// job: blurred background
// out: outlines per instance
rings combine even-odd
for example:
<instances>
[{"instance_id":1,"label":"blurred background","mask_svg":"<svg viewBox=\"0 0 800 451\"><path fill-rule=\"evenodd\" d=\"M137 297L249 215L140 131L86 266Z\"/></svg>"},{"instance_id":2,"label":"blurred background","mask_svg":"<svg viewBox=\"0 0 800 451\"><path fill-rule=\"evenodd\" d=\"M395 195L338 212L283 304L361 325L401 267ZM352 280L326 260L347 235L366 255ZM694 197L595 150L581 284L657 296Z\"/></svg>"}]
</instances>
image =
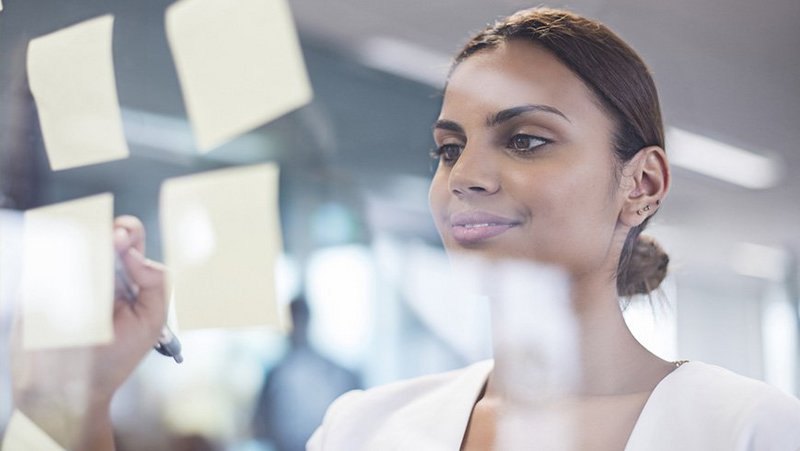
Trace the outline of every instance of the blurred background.
<instances>
[{"instance_id":1,"label":"blurred background","mask_svg":"<svg viewBox=\"0 0 800 451\"><path fill-rule=\"evenodd\" d=\"M279 296L300 325L290 337L264 330L195 332L183 336L186 362L180 366L153 354L115 400L115 417L121 450L291 450L303 443L332 399L342 391L453 368L490 356L486 306L475 300L455 299L440 287L447 263L427 208L427 186L435 163L428 157L449 59L472 33L496 18L534 4L513 0L481 1L290 0L314 92L314 102L202 155L196 152L164 31L164 10L172 1L76 0L5 0L0 19L0 198L6 239L19 211L108 191L115 193L115 214L134 214L146 222L150 258L161 259L157 195L163 179L222 167L273 161L281 166L281 218L285 249L278 270ZM602 20L632 45L652 68L660 92L674 174L673 190L649 230L671 254L672 272L654 302L634 302L625 314L639 339L665 359L700 359L770 383L798 395L798 252L800 248L800 62L800 2L792 0L674 0L577 0L548 3ZM113 47L118 91L130 159L55 172L49 169L25 71L25 49L30 39L108 12L116 16ZM0 426L9 416L7 341L16 277L6 264L0 280L2 330Z\"/></svg>"}]
</instances>

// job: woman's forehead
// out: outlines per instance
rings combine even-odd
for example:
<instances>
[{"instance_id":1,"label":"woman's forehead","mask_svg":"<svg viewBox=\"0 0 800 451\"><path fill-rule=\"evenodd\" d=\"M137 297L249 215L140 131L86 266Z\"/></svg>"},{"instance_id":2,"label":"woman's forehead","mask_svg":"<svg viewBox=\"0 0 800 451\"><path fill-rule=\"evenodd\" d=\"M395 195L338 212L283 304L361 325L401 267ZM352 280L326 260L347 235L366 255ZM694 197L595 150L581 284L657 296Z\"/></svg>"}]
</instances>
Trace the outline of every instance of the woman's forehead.
<instances>
[{"instance_id":1,"label":"woman's forehead","mask_svg":"<svg viewBox=\"0 0 800 451\"><path fill-rule=\"evenodd\" d=\"M563 112L568 117L600 112L593 94L579 77L550 52L535 44L517 40L502 43L498 48L482 50L461 61L452 73L443 99L442 118L487 110L498 111L524 104L538 104L551 106Z\"/></svg>"}]
</instances>

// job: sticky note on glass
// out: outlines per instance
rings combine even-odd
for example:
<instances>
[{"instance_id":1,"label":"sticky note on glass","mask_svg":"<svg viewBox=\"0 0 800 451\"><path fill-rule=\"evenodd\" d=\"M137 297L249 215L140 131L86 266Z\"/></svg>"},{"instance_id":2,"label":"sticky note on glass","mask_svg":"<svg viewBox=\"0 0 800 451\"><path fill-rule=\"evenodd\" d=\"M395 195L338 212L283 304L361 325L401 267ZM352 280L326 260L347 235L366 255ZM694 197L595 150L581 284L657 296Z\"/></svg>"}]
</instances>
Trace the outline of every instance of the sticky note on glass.
<instances>
[{"instance_id":1,"label":"sticky note on glass","mask_svg":"<svg viewBox=\"0 0 800 451\"><path fill-rule=\"evenodd\" d=\"M2 451L66 451L19 410L15 410L7 426L2 444Z\"/></svg>"},{"instance_id":2,"label":"sticky note on glass","mask_svg":"<svg viewBox=\"0 0 800 451\"><path fill-rule=\"evenodd\" d=\"M278 167L266 164L240 168L220 170L167 180L162 186L160 207L165 260L169 270L178 324L181 330L259 326L281 326L277 308L274 276L276 260L282 248L278 204Z\"/></svg>"},{"instance_id":3,"label":"sticky note on glass","mask_svg":"<svg viewBox=\"0 0 800 451\"><path fill-rule=\"evenodd\" d=\"M30 89L36 104L44 142L51 168L57 170L104 162L128 157L129 152L124 135L113 66L112 47L113 16L107 14L31 40L28 47L27 66Z\"/></svg>"},{"instance_id":4,"label":"sticky note on glass","mask_svg":"<svg viewBox=\"0 0 800 451\"><path fill-rule=\"evenodd\" d=\"M91 345L110 342L113 337L114 252L112 238L113 198L110 193L29 210L24 214L22 287L23 319L23 348L30 349Z\"/></svg>"},{"instance_id":5,"label":"sticky note on glass","mask_svg":"<svg viewBox=\"0 0 800 451\"><path fill-rule=\"evenodd\" d=\"M198 148L202 151L208 151L237 136L310 102L312 93L291 13L285 0L180 0L169 7L166 14L166 30L187 110Z\"/></svg>"}]
</instances>

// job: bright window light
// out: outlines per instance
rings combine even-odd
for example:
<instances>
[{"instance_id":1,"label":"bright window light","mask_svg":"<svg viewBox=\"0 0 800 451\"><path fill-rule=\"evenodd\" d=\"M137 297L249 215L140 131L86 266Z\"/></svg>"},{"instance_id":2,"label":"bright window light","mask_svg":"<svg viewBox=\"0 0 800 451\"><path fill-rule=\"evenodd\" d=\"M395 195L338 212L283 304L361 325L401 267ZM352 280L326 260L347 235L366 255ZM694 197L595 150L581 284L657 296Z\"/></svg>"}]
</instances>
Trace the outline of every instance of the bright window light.
<instances>
[{"instance_id":1,"label":"bright window light","mask_svg":"<svg viewBox=\"0 0 800 451\"><path fill-rule=\"evenodd\" d=\"M782 249L751 243L742 242L735 245L731 257L731 264L735 272L743 275L776 281L782 281L786 272L787 258L786 254Z\"/></svg>"},{"instance_id":2,"label":"bright window light","mask_svg":"<svg viewBox=\"0 0 800 451\"><path fill-rule=\"evenodd\" d=\"M775 159L748 151L693 133L678 128L672 127L667 130L667 145L670 162L674 165L697 172L701 174L751 189L763 189L775 186L780 180L782 174L780 165Z\"/></svg>"},{"instance_id":3,"label":"bright window light","mask_svg":"<svg viewBox=\"0 0 800 451\"><path fill-rule=\"evenodd\" d=\"M405 78L427 84L437 88L443 88L451 61L449 55L442 54L406 41L390 37L373 37L366 40L357 50L360 61L365 65L380 70Z\"/></svg>"},{"instance_id":4,"label":"bright window light","mask_svg":"<svg viewBox=\"0 0 800 451\"><path fill-rule=\"evenodd\" d=\"M785 292L781 291L778 285L774 285L765 298L763 305L762 327L764 370L764 377L767 382L791 394L796 394L797 387L795 386L796 374L796 359L798 348L798 334L796 318L796 314Z\"/></svg>"},{"instance_id":5,"label":"bright window light","mask_svg":"<svg viewBox=\"0 0 800 451\"><path fill-rule=\"evenodd\" d=\"M373 320L372 304L375 294L375 280L374 267L369 249L360 245L348 245L321 249L313 253L306 269L306 279L307 299L311 308L310 336L313 346L338 363L351 368L359 367L370 346Z\"/></svg>"}]
</instances>

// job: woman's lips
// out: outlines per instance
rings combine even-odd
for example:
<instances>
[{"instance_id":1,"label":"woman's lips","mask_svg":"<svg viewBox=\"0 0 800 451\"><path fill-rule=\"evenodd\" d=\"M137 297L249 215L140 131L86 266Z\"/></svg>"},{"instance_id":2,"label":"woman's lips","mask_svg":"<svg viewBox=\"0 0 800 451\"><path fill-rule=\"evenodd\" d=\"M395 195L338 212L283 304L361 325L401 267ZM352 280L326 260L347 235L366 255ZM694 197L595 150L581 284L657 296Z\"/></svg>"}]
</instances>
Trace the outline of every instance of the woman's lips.
<instances>
[{"instance_id":1,"label":"woman's lips","mask_svg":"<svg viewBox=\"0 0 800 451\"><path fill-rule=\"evenodd\" d=\"M516 226L519 223L510 219L484 212L466 212L452 215L450 219L452 237L461 244L474 244L495 237Z\"/></svg>"}]
</instances>

